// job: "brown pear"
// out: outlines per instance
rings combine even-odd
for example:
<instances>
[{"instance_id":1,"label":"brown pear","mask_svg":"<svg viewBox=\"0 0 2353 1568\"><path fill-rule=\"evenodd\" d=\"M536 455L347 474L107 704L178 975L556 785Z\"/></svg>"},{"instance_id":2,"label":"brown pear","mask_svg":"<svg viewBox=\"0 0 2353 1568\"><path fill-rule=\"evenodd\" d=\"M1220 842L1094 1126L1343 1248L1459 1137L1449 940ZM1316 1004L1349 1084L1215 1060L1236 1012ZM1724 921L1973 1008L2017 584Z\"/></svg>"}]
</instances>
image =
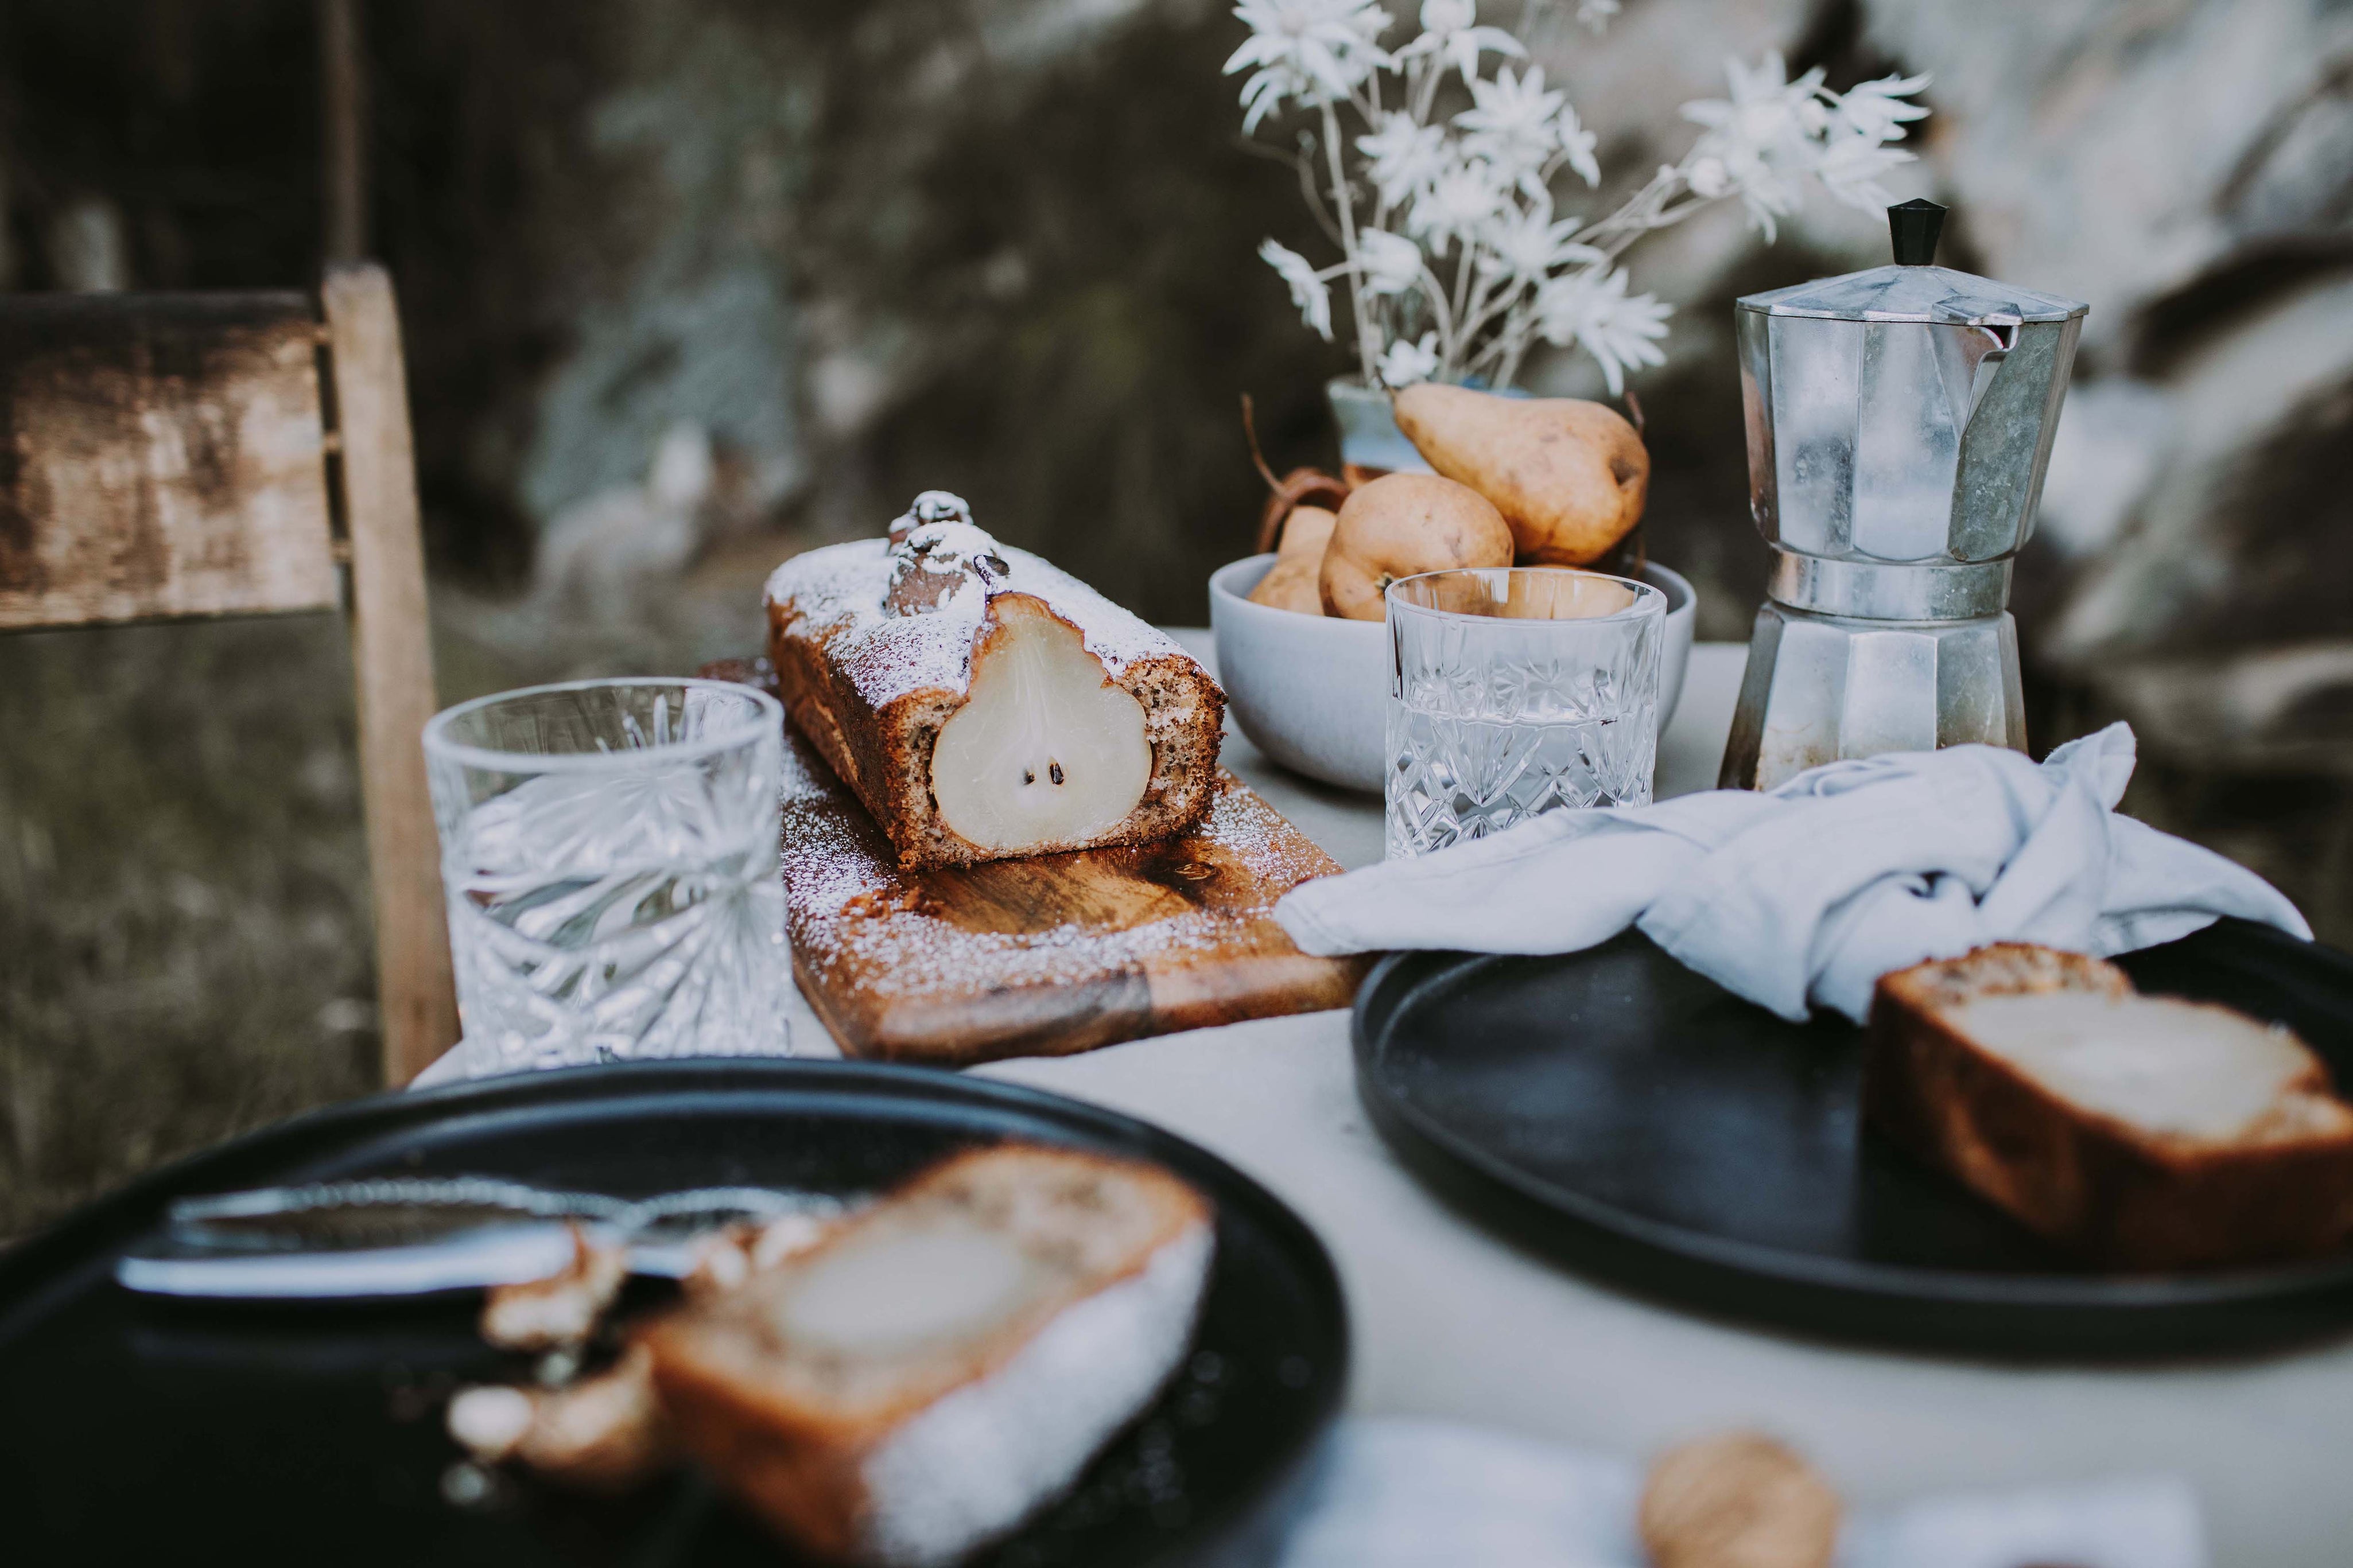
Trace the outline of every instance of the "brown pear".
<instances>
[{"instance_id":1,"label":"brown pear","mask_svg":"<svg viewBox=\"0 0 2353 1568\"><path fill-rule=\"evenodd\" d=\"M1563 620L1607 617L1630 608L1635 601L1634 590L1610 578L1566 571L1517 573L1510 582L1504 605L1493 613L1502 617Z\"/></svg>"},{"instance_id":2,"label":"brown pear","mask_svg":"<svg viewBox=\"0 0 2353 1568\"><path fill-rule=\"evenodd\" d=\"M1436 471L1475 489L1496 506L1513 531L1518 560L1526 564L1581 566L1601 557L1641 521L1651 464L1641 437L1625 418L1602 404L1573 399L1517 399L1434 383L1421 383L1398 393L1393 402L1398 426Z\"/></svg>"},{"instance_id":3,"label":"brown pear","mask_svg":"<svg viewBox=\"0 0 2353 1568\"><path fill-rule=\"evenodd\" d=\"M1278 559L1247 596L1251 603L1322 616L1324 610L1318 579L1320 557L1302 557L1284 555Z\"/></svg>"},{"instance_id":4,"label":"brown pear","mask_svg":"<svg viewBox=\"0 0 2353 1568\"><path fill-rule=\"evenodd\" d=\"M1336 513L1320 507L1298 506L1291 511L1282 524L1278 552L1282 559L1303 559L1312 564L1320 561L1336 521Z\"/></svg>"},{"instance_id":5,"label":"brown pear","mask_svg":"<svg viewBox=\"0 0 2353 1568\"><path fill-rule=\"evenodd\" d=\"M1513 532L1497 509L1473 489L1433 474L1391 473L1356 489L1342 506L1322 560L1319 581L1324 607L1327 615L1363 620L1385 619L1385 593L1391 581L1420 574L1462 567L1503 567L1513 563Z\"/></svg>"}]
</instances>

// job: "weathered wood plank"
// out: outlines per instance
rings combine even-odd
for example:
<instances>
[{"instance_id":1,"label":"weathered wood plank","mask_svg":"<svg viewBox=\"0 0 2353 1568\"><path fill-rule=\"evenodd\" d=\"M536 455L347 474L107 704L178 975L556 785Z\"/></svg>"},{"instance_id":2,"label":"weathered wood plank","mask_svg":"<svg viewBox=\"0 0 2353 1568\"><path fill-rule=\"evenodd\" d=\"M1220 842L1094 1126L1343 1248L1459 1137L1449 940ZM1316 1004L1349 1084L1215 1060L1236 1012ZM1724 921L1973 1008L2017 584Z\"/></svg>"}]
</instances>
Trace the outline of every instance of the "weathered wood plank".
<instances>
[{"instance_id":1,"label":"weathered wood plank","mask_svg":"<svg viewBox=\"0 0 2353 1568\"><path fill-rule=\"evenodd\" d=\"M323 456L315 309L306 295L262 294L20 296L0 302L0 630L183 616L317 609L338 603Z\"/></svg>"},{"instance_id":2,"label":"weathered wood plank","mask_svg":"<svg viewBox=\"0 0 2353 1568\"><path fill-rule=\"evenodd\" d=\"M359 744L375 916L379 997L387 1082L404 1084L459 1039L459 1027L435 828L420 735L436 705L414 458L401 341L391 282L382 268L368 264L329 268L322 293L329 332L352 566L352 634L358 702Z\"/></svg>"}]
</instances>

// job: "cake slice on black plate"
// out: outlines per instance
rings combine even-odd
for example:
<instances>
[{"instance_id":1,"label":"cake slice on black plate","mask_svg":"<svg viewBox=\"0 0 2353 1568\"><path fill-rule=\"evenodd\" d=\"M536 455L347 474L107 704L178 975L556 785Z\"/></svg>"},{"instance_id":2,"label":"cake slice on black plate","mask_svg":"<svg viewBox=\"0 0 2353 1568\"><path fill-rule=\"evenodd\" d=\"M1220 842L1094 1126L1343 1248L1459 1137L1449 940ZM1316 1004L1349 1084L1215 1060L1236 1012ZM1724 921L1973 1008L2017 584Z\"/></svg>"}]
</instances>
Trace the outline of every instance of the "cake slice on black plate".
<instances>
[{"instance_id":1,"label":"cake slice on black plate","mask_svg":"<svg viewBox=\"0 0 2353 1568\"><path fill-rule=\"evenodd\" d=\"M681 1443L775 1529L826 1556L909 1568L947 1563L1007 1533L1068 1489L1091 1459L1148 1404L1185 1357L1214 1246L1211 1209L1189 1186L1157 1168L1065 1150L1011 1144L952 1158L848 1222L811 1250L659 1322L644 1333L662 1404Z\"/></svg>"},{"instance_id":2,"label":"cake slice on black plate","mask_svg":"<svg viewBox=\"0 0 2353 1568\"><path fill-rule=\"evenodd\" d=\"M2342 1245L2353 1230L2353 1110L2335 1094L2326 1066L2292 1031L2211 1004L2138 994L2122 970L2099 959L2010 942L1893 973L1880 979L1865 1032L1865 1113L1890 1136L2054 1243L2106 1266L2158 1271L2308 1256Z\"/></svg>"}]
</instances>

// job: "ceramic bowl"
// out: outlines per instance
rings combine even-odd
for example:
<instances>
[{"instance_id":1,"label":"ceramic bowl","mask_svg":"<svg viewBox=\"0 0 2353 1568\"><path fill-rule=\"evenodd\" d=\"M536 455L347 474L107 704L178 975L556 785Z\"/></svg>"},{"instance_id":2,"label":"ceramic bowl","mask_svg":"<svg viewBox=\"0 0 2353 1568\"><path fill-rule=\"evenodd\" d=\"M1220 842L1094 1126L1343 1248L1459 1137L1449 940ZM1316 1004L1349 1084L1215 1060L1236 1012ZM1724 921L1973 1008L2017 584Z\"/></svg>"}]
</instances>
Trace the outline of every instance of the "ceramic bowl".
<instances>
[{"instance_id":1,"label":"ceramic bowl","mask_svg":"<svg viewBox=\"0 0 2353 1568\"><path fill-rule=\"evenodd\" d=\"M1246 597L1277 558L1261 553L1229 563L1211 575L1209 595L1219 676L1241 731L1267 755L1289 769L1342 787L1378 793L1386 773L1386 711L1390 682L1390 657L1385 623L1309 616L1251 603ZM1667 595L1666 637L1661 668L1661 727L1663 731L1681 693L1695 627L1695 591L1682 575L1652 563L1642 577Z\"/></svg>"}]
</instances>

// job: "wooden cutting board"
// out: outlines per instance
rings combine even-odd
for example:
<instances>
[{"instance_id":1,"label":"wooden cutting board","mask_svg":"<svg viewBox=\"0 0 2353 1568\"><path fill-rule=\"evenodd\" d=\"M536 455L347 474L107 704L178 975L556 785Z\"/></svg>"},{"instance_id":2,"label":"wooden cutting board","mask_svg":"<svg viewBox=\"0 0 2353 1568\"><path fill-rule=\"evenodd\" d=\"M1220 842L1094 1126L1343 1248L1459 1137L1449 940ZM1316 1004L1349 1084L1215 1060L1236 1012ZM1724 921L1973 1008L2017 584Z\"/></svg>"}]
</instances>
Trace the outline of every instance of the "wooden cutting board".
<instances>
[{"instance_id":1,"label":"wooden cutting board","mask_svg":"<svg viewBox=\"0 0 2353 1568\"><path fill-rule=\"evenodd\" d=\"M1164 843L906 872L863 807L815 752L787 731L783 797L782 858L796 983L847 1056L957 1067L1012 1056L1068 1054L1149 1036L1246 1019L1347 1006L1370 958L1319 958L1302 953L1271 916L1273 904L1294 885L1343 868L1240 782L1224 772L1211 813L1195 832ZM762 685L765 669L731 660L703 673Z\"/></svg>"}]
</instances>

